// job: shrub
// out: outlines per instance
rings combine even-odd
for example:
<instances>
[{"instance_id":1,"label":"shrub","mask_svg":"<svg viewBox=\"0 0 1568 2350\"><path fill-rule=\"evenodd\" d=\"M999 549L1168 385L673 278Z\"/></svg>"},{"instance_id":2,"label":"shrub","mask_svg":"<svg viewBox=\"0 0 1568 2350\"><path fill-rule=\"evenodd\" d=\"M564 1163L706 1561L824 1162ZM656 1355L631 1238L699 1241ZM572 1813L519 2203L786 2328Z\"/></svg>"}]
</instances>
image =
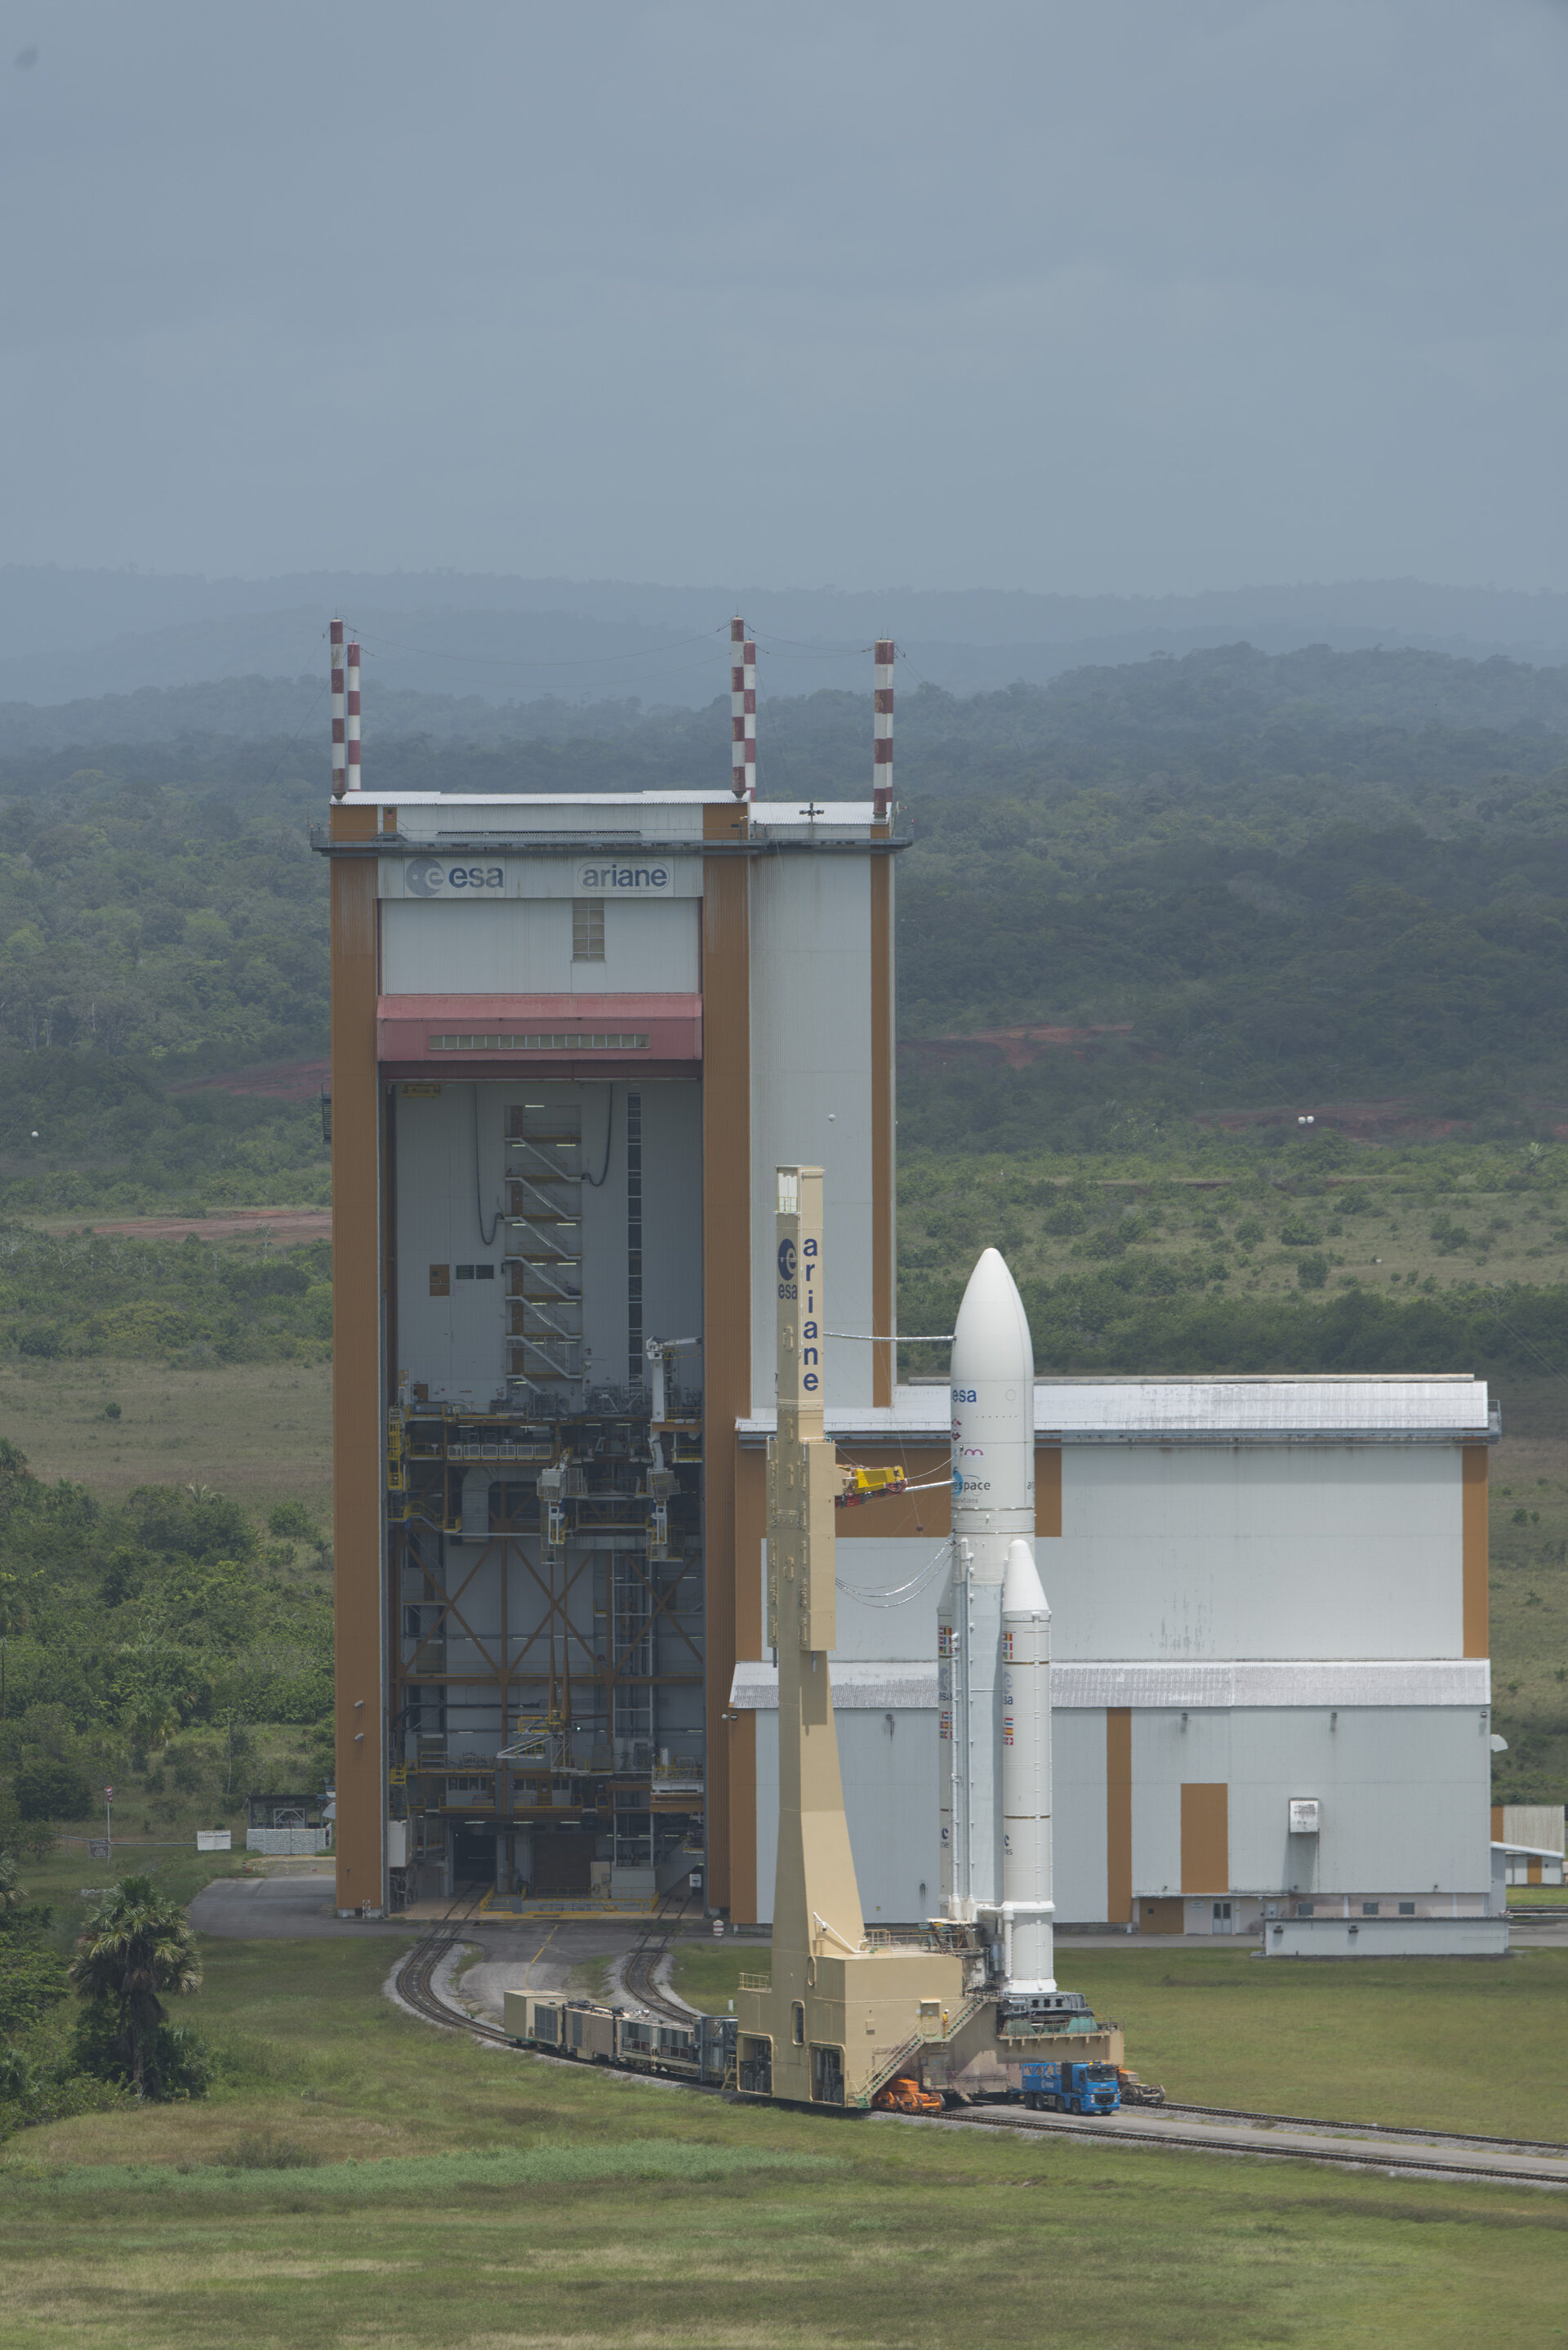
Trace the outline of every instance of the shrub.
<instances>
[{"instance_id":1,"label":"shrub","mask_svg":"<svg viewBox=\"0 0 1568 2350\"><path fill-rule=\"evenodd\" d=\"M46 1325L28 1325L19 1328L16 1337L17 1351L26 1356L40 1358L53 1358L59 1356L61 1349L61 1333L57 1326Z\"/></svg>"},{"instance_id":2,"label":"shrub","mask_svg":"<svg viewBox=\"0 0 1568 2350\"><path fill-rule=\"evenodd\" d=\"M1297 1277L1300 1286L1304 1289L1321 1289L1326 1284L1329 1269L1328 1259L1321 1251L1303 1255L1297 1264Z\"/></svg>"},{"instance_id":3,"label":"shrub","mask_svg":"<svg viewBox=\"0 0 1568 2350\"><path fill-rule=\"evenodd\" d=\"M309 1512L303 1503L294 1499L276 1503L268 1513L268 1530L275 1537L286 1541L315 1542L318 1537L318 1530Z\"/></svg>"},{"instance_id":4,"label":"shrub","mask_svg":"<svg viewBox=\"0 0 1568 2350\"><path fill-rule=\"evenodd\" d=\"M24 1820L80 1820L92 1814L95 1800L93 1791L85 1775L72 1764L53 1758L36 1757L22 1762L15 1776L16 1805Z\"/></svg>"},{"instance_id":5,"label":"shrub","mask_svg":"<svg viewBox=\"0 0 1568 2350\"><path fill-rule=\"evenodd\" d=\"M188 2025L158 2022L142 2043L142 2095L157 2102L183 2101L206 2095L215 2070L213 2055L202 2037ZM84 2075L122 2088L135 2086L134 2060L111 1998L89 2000L78 2018L71 2042L72 2062Z\"/></svg>"},{"instance_id":6,"label":"shrub","mask_svg":"<svg viewBox=\"0 0 1568 2350\"><path fill-rule=\"evenodd\" d=\"M317 2167L322 2158L318 2152L303 2147L296 2142L267 2130L239 2137L220 2158L223 2168L248 2170L285 2170Z\"/></svg>"}]
</instances>

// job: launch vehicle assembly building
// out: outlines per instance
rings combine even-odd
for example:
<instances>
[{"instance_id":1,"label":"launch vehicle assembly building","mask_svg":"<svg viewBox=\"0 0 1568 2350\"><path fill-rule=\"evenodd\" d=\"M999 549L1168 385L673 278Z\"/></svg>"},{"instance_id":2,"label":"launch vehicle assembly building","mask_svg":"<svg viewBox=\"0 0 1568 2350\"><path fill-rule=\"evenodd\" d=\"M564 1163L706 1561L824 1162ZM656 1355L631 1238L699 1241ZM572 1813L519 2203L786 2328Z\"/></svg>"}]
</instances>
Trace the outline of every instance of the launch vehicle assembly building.
<instances>
[{"instance_id":1,"label":"launch vehicle assembly building","mask_svg":"<svg viewBox=\"0 0 1568 2350\"><path fill-rule=\"evenodd\" d=\"M342 788L317 840L331 865L338 1908L368 1914L477 1879L502 1899L645 1902L704 1862L707 1902L737 1921L768 1918L777 1830L776 1666L765 1635L765 1446L773 1431L775 1168L806 1161L824 1170L836 1278L822 1400L842 1458L903 1471L909 1488L840 1513L833 1680L851 1840L867 1927L930 1917L940 1901L944 1701L938 1690L956 1409L947 1384L896 1384L893 867L903 842L881 764L867 799L800 805L749 797L753 743L737 717L737 789L570 796L398 795ZM1496 1422L1483 1382L1450 1378L1035 1380L1033 1392L1034 1554L1051 1611L1055 1919L1203 1933L1261 1926L1282 1949L1346 1918L1380 1948L1475 1937L1491 1904L1485 1473Z\"/></svg>"}]
</instances>

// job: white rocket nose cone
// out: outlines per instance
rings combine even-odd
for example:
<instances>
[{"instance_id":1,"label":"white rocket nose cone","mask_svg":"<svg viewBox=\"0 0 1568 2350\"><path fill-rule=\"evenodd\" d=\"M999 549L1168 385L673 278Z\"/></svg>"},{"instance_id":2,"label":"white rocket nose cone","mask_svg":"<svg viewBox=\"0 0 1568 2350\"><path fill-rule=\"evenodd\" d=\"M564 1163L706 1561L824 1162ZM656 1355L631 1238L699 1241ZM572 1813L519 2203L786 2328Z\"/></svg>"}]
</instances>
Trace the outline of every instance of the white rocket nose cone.
<instances>
[{"instance_id":1,"label":"white rocket nose cone","mask_svg":"<svg viewBox=\"0 0 1568 2350\"><path fill-rule=\"evenodd\" d=\"M1017 1615L1049 1618L1050 1612L1033 1552L1027 1542L1018 1537L1010 1543L1003 1576L1002 1607L1004 1619Z\"/></svg>"},{"instance_id":2,"label":"white rocket nose cone","mask_svg":"<svg viewBox=\"0 0 1568 2350\"><path fill-rule=\"evenodd\" d=\"M974 1267L959 1310L950 1360L952 1379L955 1386L1021 1382L1033 1397L1033 1347L1023 1301L1004 1259L995 1248L986 1248Z\"/></svg>"}]
</instances>

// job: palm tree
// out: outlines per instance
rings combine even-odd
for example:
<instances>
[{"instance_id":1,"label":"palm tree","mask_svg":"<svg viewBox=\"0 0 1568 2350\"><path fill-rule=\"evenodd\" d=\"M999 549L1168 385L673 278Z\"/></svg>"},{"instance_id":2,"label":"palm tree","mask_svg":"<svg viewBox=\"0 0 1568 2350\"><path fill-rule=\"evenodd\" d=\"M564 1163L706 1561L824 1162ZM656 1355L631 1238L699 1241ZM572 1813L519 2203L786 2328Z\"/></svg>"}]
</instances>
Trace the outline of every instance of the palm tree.
<instances>
[{"instance_id":1,"label":"palm tree","mask_svg":"<svg viewBox=\"0 0 1568 2350\"><path fill-rule=\"evenodd\" d=\"M161 2093L158 2057L160 2028L166 2020L159 1992L191 1993L202 1979L193 1934L181 1906L161 1894L150 1877L130 1876L120 1881L88 1919L70 1970L72 1982L86 1998L99 2002L112 2021L115 2056L140 2098Z\"/></svg>"}]
</instances>

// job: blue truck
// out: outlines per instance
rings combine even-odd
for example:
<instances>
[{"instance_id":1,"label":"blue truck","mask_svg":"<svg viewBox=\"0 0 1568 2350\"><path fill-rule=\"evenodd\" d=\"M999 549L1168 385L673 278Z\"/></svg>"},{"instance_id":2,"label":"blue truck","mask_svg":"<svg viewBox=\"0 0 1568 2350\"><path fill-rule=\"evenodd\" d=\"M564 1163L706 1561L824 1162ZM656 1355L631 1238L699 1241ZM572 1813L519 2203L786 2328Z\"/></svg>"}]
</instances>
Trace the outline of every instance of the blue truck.
<instances>
[{"instance_id":1,"label":"blue truck","mask_svg":"<svg viewBox=\"0 0 1568 2350\"><path fill-rule=\"evenodd\" d=\"M1090 2116L1108 2114L1119 2109L1121 2099L1116 2066L1104 2063L1037 2062L1024 2064L1022 2068L1022 2098L1029 2108Z\"/></svg>"}]
</instances>

